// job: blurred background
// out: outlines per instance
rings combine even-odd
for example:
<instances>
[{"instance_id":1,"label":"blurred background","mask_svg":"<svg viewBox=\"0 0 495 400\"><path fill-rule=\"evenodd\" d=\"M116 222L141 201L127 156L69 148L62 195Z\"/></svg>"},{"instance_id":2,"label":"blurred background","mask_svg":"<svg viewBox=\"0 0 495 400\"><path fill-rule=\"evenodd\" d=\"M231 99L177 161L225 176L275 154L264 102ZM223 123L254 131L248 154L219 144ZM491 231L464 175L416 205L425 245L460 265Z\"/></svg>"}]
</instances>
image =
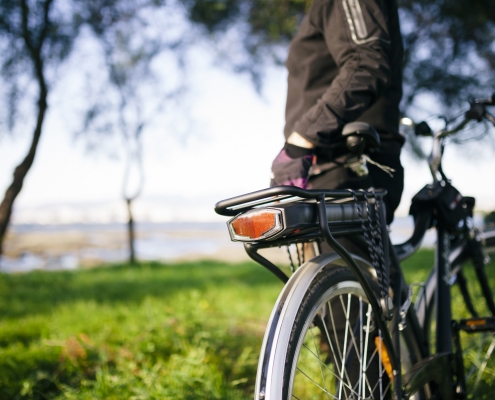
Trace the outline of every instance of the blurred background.
<instances>
[{"instance_id":1,"label":"blurred background","mask_svg":"<svg viewBox=\"0 0 495 400\"><path fill-rule=\"evenodd\" d=\"M268 312L280 288L273 283L264 306L252 304L238 327L232 317L221 317L227 304L234 304L238 293L215 299L199 282L242 286L244 277L259 269L247 264L231 278L224 278L224 263L247 261L242 246L230 242L224 219L212 211L218 200L267 187L272 160L282 146L287 73L284 66L288 45L312 0L2 0L0 7L0 247L0 294L5 298L0 329L0 346L9 362L0 381L3 398L111 398L116 392L125 398L147 398L158 393L165 398L181 398L185 392L162 392L153 365L166 358L169 372L181 364L180 357L170 361L170 354L181 354L195 365L208 365L218 347L201 345L203 338L222 329L235 336L243 330L260 339L266 318L256 313ZM398 0L405 49L403 114L418 122L424 119L437 130L464 113L470 99L490 97L495 90L495 2L490 0ZM495 169L495 136L492 128L479 123L450 140L444 158L444 171L461 194L477 197L475 222L482 227L495 209L495 190L492 176ZM430 140L406 131L407 141L401 158L405 169L405 190L392 229L393 242L405 241L413 226L408 214L411 197L432 179L425 159L430 150ZM249 393L259 345L240 341L225 350L235 362L213 373L214 381L201 381L209 372L193 379L212 398L237 398L235 393ZM128 305L119 314L79 323L71 315L78 306L91 311L105 306L120 307L126 300L140 305L139 312ZM205 265L212 275L193 281L200 285L171 300L162 294L199 273ZM190 325L196 316L188 315L183 325L174 304L212 315L210 325ZM173 334L185 341L145 363L138 354L158 354L158 342L174 343ZM119 317L129 321L141 312L145 322L129 322L129 336L118 336ZM17 274L34 270L77 270L81 275L43 275ZM262 292L270 277L256 274L250 294ZM104 369L126 364L129 375L101 373ZM152 272L161 265L182 265L184 272ZM35 342L41 346L21 360L15 358L21 347L27 349ZM154 333L165 326L170 337L157 341ZM87 267L118 264L113 273ZM143 326L148 327L143 340L132 342ZM92 388L88 395L77 390L85 385ZM229 377L225 388L217 376ZM36 319L43 314L51 315L50 320ZM135 389L120 392L120 385ZM434 243L430 235L424 245ZM132 280L139 286L126 286Z\"/></svg>"},{"instance_id":2,"label":"blurred background","mask_svg":"<svg viewBox=\"0 0 495 400\"><path fill-rule=\"evenodd\" d=\"M229 243L223 218L214 215L213 206L219 200L268 186L271 161L283 144L284 107L286 88L286 72L283 64L290 39L310 0L241 0L127 1L109 2L101 1L48 1L4 2L1 9L2 95L0 142L0 193L5 193L0 210L1 271L24 271L32 269L74 268L128 259L165 260L196 256L220 257L243 256L242 249ZM436 128L462 111L471 97L490 96L493 90L493 11L480 2L474 10L467 1L449 5L423 1L400 1L400 10L406 50L403 113L417 121L427 119ZM494 137L485 126L456 139L463 144L448 145L443 168L462 194L476 196L479 219L495 208L495 189L486 181L488 171L494 171ZM402 159L406 172L404 197L397 213L396 236L399 241L413 225L407 218L410 197L431 180L425 157L429 151L429 140L409 136ZM134 228L133 249L128 238L127 228ZM128 226L131 211L134 225Z\"/></svg>"}]
</instances>

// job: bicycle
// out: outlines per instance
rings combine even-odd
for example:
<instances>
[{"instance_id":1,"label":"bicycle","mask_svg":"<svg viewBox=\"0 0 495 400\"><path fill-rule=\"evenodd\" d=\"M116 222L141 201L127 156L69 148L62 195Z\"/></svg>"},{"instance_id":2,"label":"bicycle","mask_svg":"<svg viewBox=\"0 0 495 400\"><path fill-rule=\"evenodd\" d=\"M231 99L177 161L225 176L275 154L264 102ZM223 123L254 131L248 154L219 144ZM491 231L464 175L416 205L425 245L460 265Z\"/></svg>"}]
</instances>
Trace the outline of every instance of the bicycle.
<instances>
[{"instance_id":1,"label":"bicycle","mask_svg":"<svg viewBox=\"0 0 495 400\"><path fill-rule=\"evenodd\" d=\"M485 108L495 105L495 95L489 99L472 101L464 119L453 128L433 132L426 123L417 124L416 134L433 138L432 152L428 160L434 183L424 187L413 199L411 209L415 223L413 235L404 244L392 245L386 228L383 198L385 191L363 190L307 190L286 186L274 187L221 201L214 207L218 214L232 217L227 224L232 240L243 242L247 255L273 273L285 283L268 322L262 346L256 379L255 396L257 400L290 399L389 399L453 399L466 398L468 394L460 336L460 332L495 334L495 306L484 268L487 259L482 246L495 247L495 234L483 235L472 223L474 199L462 196L445 176L441 163L446 138L464 129L470 120L487 120L495 126L495 119ZM437 231L436 262L414 303L412 297L412 285L406 285L400 262L413 255L420 246L426 231L433 225ZM344 128L343 135L350 151L348 166L365 176L369 159L363 152L379 145L379 137L372 127L352 122ZM474 264L477 278L491 316L481 318L474 307L462 269L469 259ZM295 245L298 259L297 267L291 260L291 276L257 252L261 249ZM458 283L464 303L471 314L470 318L452 321L450 287ZM326 243L335 251L320 254L322 242ZM490 356L495 346L494 338L484 356Z\"/></svg>"}]
</instances>

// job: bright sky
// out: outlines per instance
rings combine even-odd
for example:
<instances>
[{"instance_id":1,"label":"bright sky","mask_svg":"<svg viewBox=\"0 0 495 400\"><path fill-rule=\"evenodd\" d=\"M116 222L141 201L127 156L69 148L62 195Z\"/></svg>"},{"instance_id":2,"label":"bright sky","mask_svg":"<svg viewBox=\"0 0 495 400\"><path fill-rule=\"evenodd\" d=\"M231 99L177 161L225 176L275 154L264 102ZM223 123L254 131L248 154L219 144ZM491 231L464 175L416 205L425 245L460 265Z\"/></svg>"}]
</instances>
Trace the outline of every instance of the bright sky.
<instances>
[{"instance_id":1,"label":"bright sky","mask_svg":"<svg viewBox=\"0 0 495 400\"><path fill-rule=\"evenodd\" d=\"M189 76L189 93L182 108L190 110L188 114L182 114L175 109L174 114L167 115L167 121L176 121L144 134L144 158L146 181L143 193L136 205L137 215L159 221L199 219L205 221L223 221L213 213L214 203L221 199L268 187L271 162L283 144L284 107L286 90L286 74L284 68L272 68L267 73L262 95L256 94L248 77L235 74L215 66L205 50L196 50ZM100 153L86 154L84 139L75 141L65 120L52 111L48 115L34 165L17 200L14 220L21 222L40 221L40 215L49 211L51 216L63 209L70 215L76 209L83 207L86 216L96 210L102 214L116 210L117 219L123 219L124 210L120 200L124 162ZM495 172L495 157L490 151L470 151L447 148L444 160L444 171L463 194L477 197L478 209L495 210L495 188L492 176ZM10 181L14 168L25 155L30 139L27 133L19 138L0 137L0 189L2 196ZM426 162L418 163L405 153L402 158L406 173L404 195L398 214L407 215L411 197L431 179ZM191 130L185 140L183 130L175 131L174 126L184 126L186 121ZM78 220L77 216L68 220Z\"/></svg>"}]
</instances>

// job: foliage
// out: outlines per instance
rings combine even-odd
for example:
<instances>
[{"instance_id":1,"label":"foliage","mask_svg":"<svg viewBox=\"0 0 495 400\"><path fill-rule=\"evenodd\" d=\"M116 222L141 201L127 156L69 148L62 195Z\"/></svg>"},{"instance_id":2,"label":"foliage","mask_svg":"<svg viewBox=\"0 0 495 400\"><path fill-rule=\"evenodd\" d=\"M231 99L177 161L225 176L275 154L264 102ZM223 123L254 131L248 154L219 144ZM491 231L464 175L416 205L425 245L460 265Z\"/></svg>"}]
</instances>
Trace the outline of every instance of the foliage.
<instances>
[{"instance_id":1,"label":"foliage","mask_svg":"<svg viewBox=\"0 0 495 400\"><path fill-rule=\"evenodd\" d=\"M490 2L479 0L460 0L455 2L419 0L400 0L403 22L404 37L406 46L405 70L406 94L406 104L410 104L418 93L427 92L436 94L441 102L449 107L467 99L471 96L491 95L495 84L493 72L495 65L495 54L493 44L495 37L495 13Z\"/></svg>"},{"instance_id":2,"label":"foliage","mask_svg":"<svg viewBox=\"0 0 495 400\"><path fill-rule=\"evenodd\" d=\"M137 267L121 266L66 272L36 272L19 275L0 275L0 316L0 398L23 399L165 398L170 399L252 399L257 361L265 325L282 284L260 266L250 263L232 265L215 262L198 262L172 265L146 264ZM433 251L420 251L404 265L408 282L423 281L433 262ZM457 310L463 309L460 295L455 293L454 300ZM491 282L495 284L494 268L488 268ZM468 278L475 276L468 267Z\"/></svg>"},{"instance_id":3,"label":"foliage","mask_svg":"<svg viewBox=\"0 0 495 400\"><path fill-rule=\"evenodd\" d=\"M163 111L166 102L177 98L183 91L182 84L176 84L173 89L167 90L163 82L163 65L158 65L157 60L167 51L175 53L180 64L181 54L186 46L187 38L175 34L164 24L170 17L167 13L168 9L159 1L153 2L122 2L129 9L124 12L120 9L115 14L112 24L104 24L99 18L88 18L88 24L101 51L106 74L99 74L101 83L90 105L85 114L82 132L86 137L92 137L101 144L102 135L111 136L121 139L125 152L125 166L122 190L122 196L128 209L128 227L129 261L132 265L136 262L134 220L131 206L141 193L144 185L145 176L142 151L142 135Z\"/></svg>"},{"instance_id":4,"label":"foliage","mask_svg":"<svg viewBox=\"0 0 495 400\"><path fill-rule=\"evenodd\" d=\"M82 22L77 13L68 12L51 0L37 1L25 1L5 0L0 3L0 75L2 79L2 96L5 96L0 112L1 120L7 122L7 128L12 130L16 123L25 120L26 116L19 114L21 102L25 96L37 98L37 94L32 90L33 83L40 80L46 81L47 90L53 85L56 74L54 70L68 57L72 50ZM47 70L53 70L49 76L45 76Z\"/></svg>"},{"instance_id":5,"label":"foliage","mask_svg":"<svg viewBox=\"0 0 495 400\"><path fill-rule=\"evenodd\" d=\"M22 0L22 1L7 1L0 3L0 73L6 90L2 94L6 103L0 110L6 109L6 114L0 116L0 121L5 118L8 129L12 130L19 121L28 121L34 125L31 143L26 156L14 170L12 182L6 191L3 199L0 204L0 256L2 252L2 244L12 211L14 202L21 190L26 176L34 161L48 106L48 97L53 76L56 76L56 69L67 57L79 32L80 24L72 18L74 14L65 12L63 6L55 7L53 0L35 1ZM19 118L19 105L25 97L33 106L33 112Z\"/></svg>"},{"instance_id":6,"label":"foliage","mask_svg":"<svg viewBox=\"0 0 495 400\"><path fill-rule=\"evenodd\" d=\"M0 205L0 256L2 252L2 244L10 219L14 203L23 186L24 181L34 161L49 105L49 95L60 78L59 71L73 50L85 27L90 27L103 44L107 56L109 72L112 84L118 88L122 98L129 98L146 74L150 54L157 55L156 41L152 41L141 32L147 31L142 23L140 30L131 31L130 27L141 21L141 13L147 12L152 14L153 10L164 6L164 1L156 0L142 0L138 1L122 0L115 1L103 0L83 1L79 0L59 1L51 0L35 1L31 0L13 1L7 0L0 3L0 82L5 90L0 94L3 105L0 109L0 126L16 132L26 129L33 130L30 148L24 160L16 167L11 184L8 188ZM119 44L117 51L127 44L127 58L120 57L124 51L112 58L115 43ZM139 68L133 68L134 76L130 80L127 72L132 68L122 68L140 59ZM87 114L95 116L100 109L89 102L85 106L89 110ZM136 129L138 133L146 118L139 115ZM122 113L128 111L121 101L120 108ZM146 44L140 47L137 38Z\"/></svg>"},{"instance_id":7,"label":"foliage","mask_svg":"<svg viewBox=\"0 0 495 400\"><path fill-rule=\"evenodd\" d=\"M221 63L227 65L236 72L249 74L255 86L259 91L262 85L264 68L272 63L281 64L285 61L286 49L297 28L312 0L179 0L184 6L187 12L187 18L198 28L205 31L215 44L214 50L218 52Z\"/></svg>"},{"instance_id":8,"label":"foliage","mask_svg":"<svg viewBox=\"0 0 495 400\"><path fill-rule=\"evenodd\" d=\"M405 49L404 72L405 93L403 107L407 111L412 105L420 109L425 95L432 95L437 101L437 111L452 117L451 106L457 109L471 97L490 96L495 86L495 50L493 46L495 39L495 12L492 3L484 0L460 0L455 2L439 0L398 0ZM311 0L181 0L188 11L189 19L203 27L220 41L234 27L243 30L241 44L249 56L243 65L246 70L254 71L259 75L258 63L270 60L268 49L276 47L281 44L285 46L294 34L305 11L311 4ZM234 59L233 64L238 66Z\"/></svg>"}]
</instances>

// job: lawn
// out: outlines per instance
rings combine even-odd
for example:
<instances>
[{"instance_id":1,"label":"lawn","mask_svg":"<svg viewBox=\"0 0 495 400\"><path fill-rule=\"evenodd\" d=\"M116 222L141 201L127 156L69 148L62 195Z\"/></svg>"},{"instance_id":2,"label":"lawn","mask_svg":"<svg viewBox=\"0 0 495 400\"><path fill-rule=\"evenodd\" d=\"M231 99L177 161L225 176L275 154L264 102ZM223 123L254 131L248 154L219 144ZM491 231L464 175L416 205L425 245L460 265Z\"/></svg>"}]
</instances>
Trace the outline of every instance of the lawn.
<instances>
[{"instance_id":1,"label":"lawn","mask_svg":"<svg viewBox=\"0 0 495 400\"><path fill-rule=\"evenodd\" d=\"M251 399L258 357L265 325L282 284L268 272L254 263L231 264L209 261L168 265L153 263L133 267L124 265L66 272L36 272L14 275L0 274L0 399ZM422 281L433 259L432 251L421 251L405 267L409 280Z\"/></svg>"}]
</instances>

